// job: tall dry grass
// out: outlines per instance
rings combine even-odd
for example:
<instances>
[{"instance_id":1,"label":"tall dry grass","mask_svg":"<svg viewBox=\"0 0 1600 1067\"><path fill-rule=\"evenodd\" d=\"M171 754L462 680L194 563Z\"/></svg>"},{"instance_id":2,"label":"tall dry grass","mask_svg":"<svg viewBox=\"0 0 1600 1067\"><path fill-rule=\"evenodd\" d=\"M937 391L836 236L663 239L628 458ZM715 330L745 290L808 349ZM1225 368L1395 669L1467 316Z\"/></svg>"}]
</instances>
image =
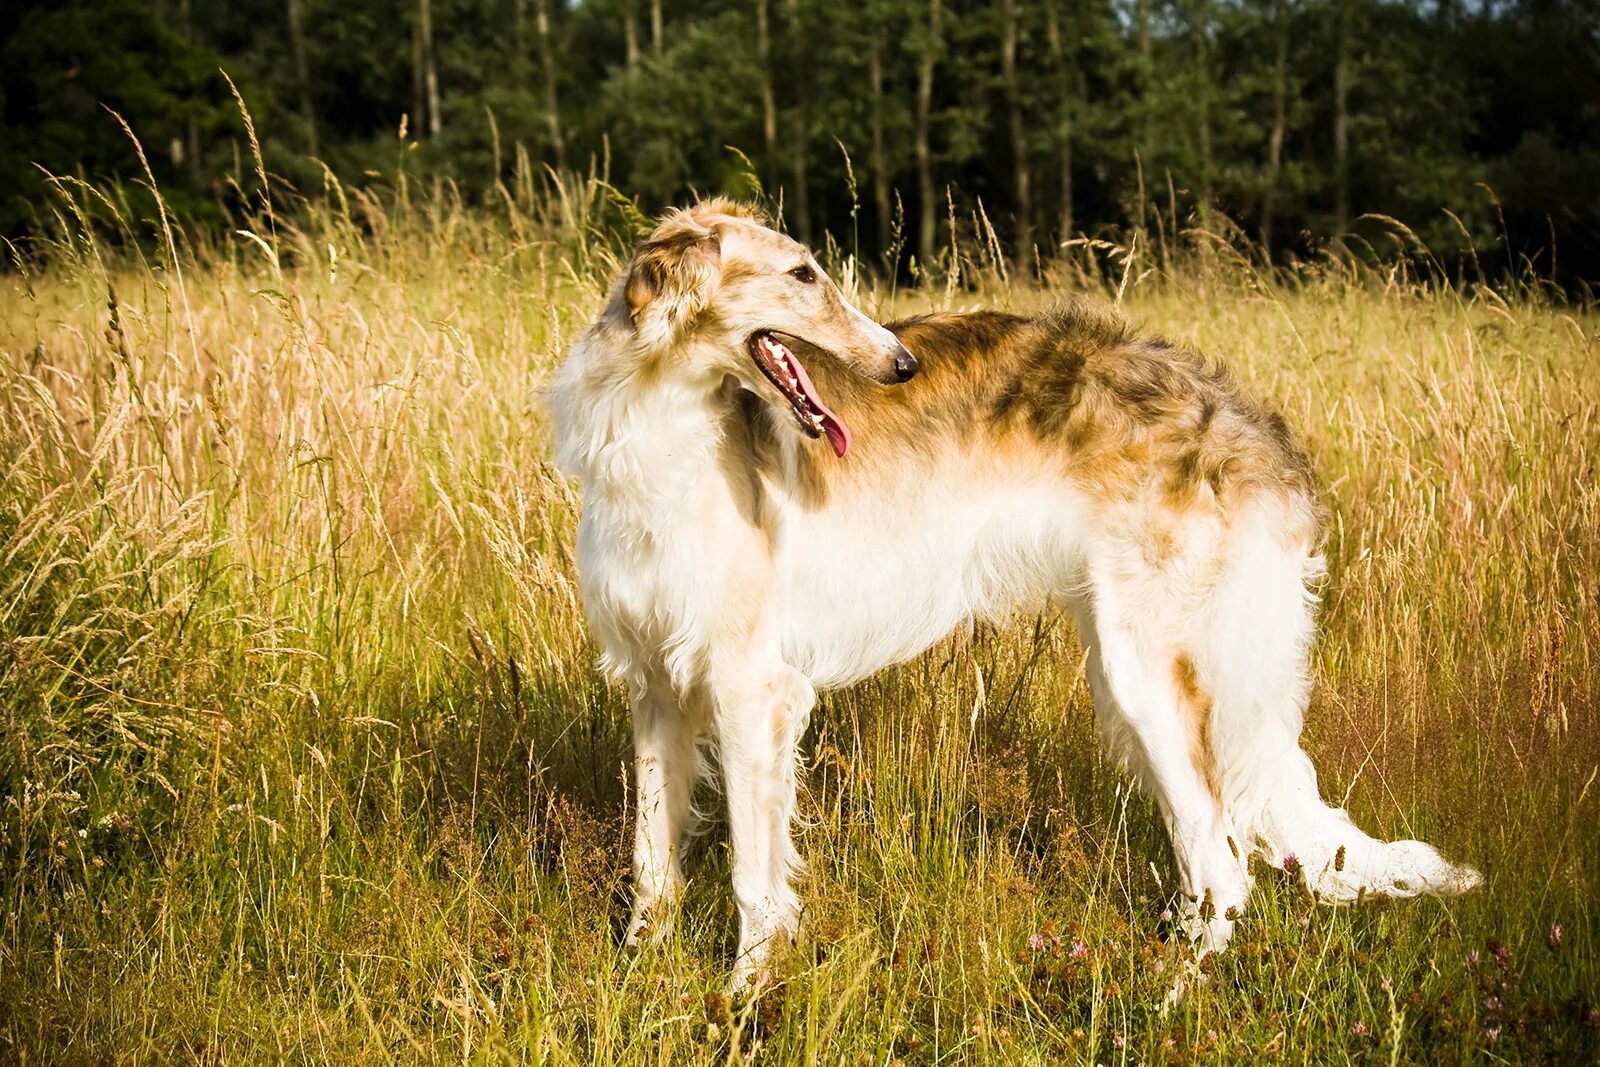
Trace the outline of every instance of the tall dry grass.
<instances>
[{"instance_id":1,"label":"tall dry grass","mask_svg":"<svg viewBox=\"0 0 1600 1067\"><path fill-rule=\"evenodd\" d=\"M630 960L617 947L626 894L627 710L593 673L569 549L578 500L549 465L539 386L565 344L596 310L631 217L597 181L536 186L524 168L488 209L467 209L449 187L261 199L262 171L233 233L209 236L129 215L125 199L63 180L52 239L15 254L0 299L0 1048L22 1062L416 1061L602 1063L737 1061L828 1063L1593 1060L1600 1045L1597 596L1600 579L1600 318L1534 284L1456 287L1428 269L1371 267L1353 255L1272 271L1226 240L1084 243L1031 283L1011 278L980 217L960 235L962 253L910 290L872 286L837 248L834 267L881 318L935 305L1039 307L1064 289L1095 289L1144 325L1222 356L1279 405L1309 445L1336 517L1309 742L1330 793L1384 833L1421 835L1487 871L1480 895L1326 911L1268 872L1232 954L1207 963L1213 978L1170 1015L1159 1010L1175 964L1161 937L1174 883L1158 820L1097 754L1076 638L1053 616L957 635L918 660L823 701L806 748L807 935L780 990L747 1009L721 996L733 926L721 832L696 849L689 916L673 944Z\"/></svg>"}]
</instances>

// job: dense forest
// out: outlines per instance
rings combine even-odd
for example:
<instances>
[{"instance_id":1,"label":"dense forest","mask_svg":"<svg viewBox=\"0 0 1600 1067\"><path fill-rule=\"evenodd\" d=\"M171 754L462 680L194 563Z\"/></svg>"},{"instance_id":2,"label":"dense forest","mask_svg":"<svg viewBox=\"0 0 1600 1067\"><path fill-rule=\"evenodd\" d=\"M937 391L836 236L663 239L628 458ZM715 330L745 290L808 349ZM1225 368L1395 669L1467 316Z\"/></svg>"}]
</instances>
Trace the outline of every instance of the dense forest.
<instances>
[{"instance_id":1,"label":"dense forest","mask_svg":"<svg viewBox=\"0 0 1600 1067\"><path fill-rule=\"evenodd\" d=\"M144 169L119 115L142 143L151 171L173 210L201 224L225 220L251 170L245 127L229 78L247 103L270 171L306 192L323 188L325 166L345 184L392 185L398 176L451 179L465 198L493 203L497 180L595 172L648 211L697 191L766 192L798 236L835 238L904 265L935 261L955 228L998 243L1019 264L1048 259L1065 240L1165 219L1250 241L1279 259L1312 254L1344 235L1355 248L1407 227L1444 263L1478 262L1581 282L1600 277L1600 4L1593 0L757 0L233 0L8 0L0 9L0 232L16 238L47 220L46 172L121 183L138 198Z\"/></svg>"}]
</instances>

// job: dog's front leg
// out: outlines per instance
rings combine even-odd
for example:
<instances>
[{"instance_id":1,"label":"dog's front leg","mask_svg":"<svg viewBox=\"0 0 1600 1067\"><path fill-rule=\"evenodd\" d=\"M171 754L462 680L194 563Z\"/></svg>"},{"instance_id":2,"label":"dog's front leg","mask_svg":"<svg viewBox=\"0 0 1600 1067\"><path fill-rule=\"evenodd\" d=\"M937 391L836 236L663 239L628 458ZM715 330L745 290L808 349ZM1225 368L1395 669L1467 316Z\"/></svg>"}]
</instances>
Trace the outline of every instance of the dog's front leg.
<instances>
[{"instance_id":1,"label":"dog's front leg","mask_svg":"<svg viewBox=\"0 0 1600 1067\"><path fill-rule=\"evenodd\" d=\"M714 687L715 725L728 805L732 850L732 884L740 914L739 948L732 976L735 989L759 983L767 976L767 965L774 950L791 941L798 928L800 905L789 880L800 864L789 832L795 806L797 748L815 701L815 691L806 676L783 663L741 664L725 672Z\"/></svg>"},{"instance_id":2,"label":"dog's front leg","mask_svg":"<svg viewBox=\"0 0 1600 1067\"><path fill-rule=\"evenodd\" d=\"M683 882L679 852L692 820L691 800L699 769L695 724L665 681L637 686L632 701L637 807L634 847L634 901L626 942L629 948L661 940L669 931Z\"/></svg>"}]
</instances>

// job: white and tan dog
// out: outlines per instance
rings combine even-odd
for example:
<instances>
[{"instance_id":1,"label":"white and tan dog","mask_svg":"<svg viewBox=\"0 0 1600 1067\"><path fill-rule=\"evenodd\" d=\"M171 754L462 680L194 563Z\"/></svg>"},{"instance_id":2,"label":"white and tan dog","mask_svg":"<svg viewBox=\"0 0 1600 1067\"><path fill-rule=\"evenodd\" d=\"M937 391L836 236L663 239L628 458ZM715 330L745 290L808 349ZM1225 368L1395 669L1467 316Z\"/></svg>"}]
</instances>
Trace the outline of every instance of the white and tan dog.
<instances>
[{"instance_id":1,"label":"white and tan dog","mask_svg":"<svg viewBox=\"0 0 1600 1067\"><path fill-rule=\"evenodd\" d=\"M665 932L682 880L679 857L705 740L719 753L731 829L733 886L742 920L735 983L762 975L770 948L795 932L801 906L791 886L797 750L818 688L844 686L921 652L965 621L1064 604L1074 613L1087 652L1097 718L1111 748L1158 801L1180 868L1185 931L1207 948L1221 948L1249 894L1248 853L1300 867L1318 897L1341 903L1369 894L1461 893L1481 880L1419 841L1377 841L1319 798L1314 767L1298 745L1308 695L1313 613L1306 583L1320 572L1321 521L1307 462L1280 420L1238 394L1218 369L1077 303L1035 318L988 312L930 315L883 327L851 308L805 247L765 226L749 208L720 199L668 214L639 249L603 312L559 367L551 395L561 464L583 483L578 559L586 612L603 651L602 668L632 693L638 804L630 945Z\"/></svg>"}]
</instances>

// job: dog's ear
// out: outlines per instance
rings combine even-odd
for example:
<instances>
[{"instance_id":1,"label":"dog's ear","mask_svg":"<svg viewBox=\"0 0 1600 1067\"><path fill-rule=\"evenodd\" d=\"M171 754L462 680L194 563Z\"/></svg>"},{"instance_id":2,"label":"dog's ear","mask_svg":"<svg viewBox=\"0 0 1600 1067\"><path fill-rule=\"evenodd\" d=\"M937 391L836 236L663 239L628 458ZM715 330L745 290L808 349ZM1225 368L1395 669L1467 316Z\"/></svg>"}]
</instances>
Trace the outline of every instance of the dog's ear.
<instances>
[{"instance_id":1,"label":"dog's ear","mask_svg":"<svg viewBox=\"0 0 1600 1067\"><path fill-rule=\"evenodd\" d=\"M684 328L708 305L721 272L720 235L688 211L672 211L649 237L637 248L627 274L624 295L630 317L639 333L662 345L675 342Z\"/></svg>"}]
</instances>

